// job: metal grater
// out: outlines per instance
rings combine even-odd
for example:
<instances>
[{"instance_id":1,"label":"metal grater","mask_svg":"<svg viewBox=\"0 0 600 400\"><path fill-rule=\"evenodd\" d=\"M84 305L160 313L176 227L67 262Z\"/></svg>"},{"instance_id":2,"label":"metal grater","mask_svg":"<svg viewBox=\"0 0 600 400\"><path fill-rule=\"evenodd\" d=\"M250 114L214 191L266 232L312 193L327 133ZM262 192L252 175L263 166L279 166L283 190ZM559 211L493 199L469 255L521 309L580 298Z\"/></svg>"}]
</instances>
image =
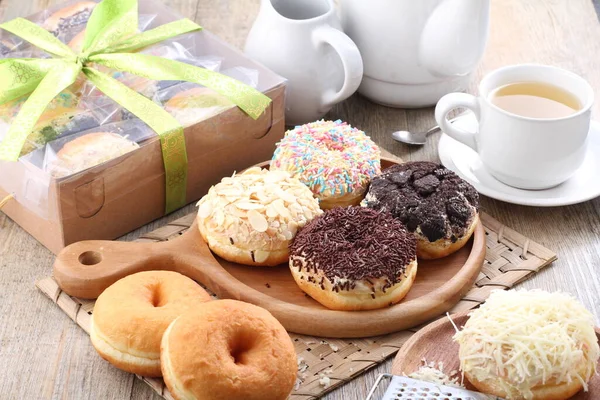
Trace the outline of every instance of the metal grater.
<instances>
[{"instance_id":1,"label":"metal grater","mask_svg":"<svg viewBox=\"0 0 600 400\"><path fill-rule=\"evenodd\" d=\"M462 400L502 400L501 398L464 389L446 386L389 374L381 374L377 379L373 387L365 400L376 400L374 396L377 389L384 380L390 380L389 386L381 400Z\"/></svg>"}]
</instances>

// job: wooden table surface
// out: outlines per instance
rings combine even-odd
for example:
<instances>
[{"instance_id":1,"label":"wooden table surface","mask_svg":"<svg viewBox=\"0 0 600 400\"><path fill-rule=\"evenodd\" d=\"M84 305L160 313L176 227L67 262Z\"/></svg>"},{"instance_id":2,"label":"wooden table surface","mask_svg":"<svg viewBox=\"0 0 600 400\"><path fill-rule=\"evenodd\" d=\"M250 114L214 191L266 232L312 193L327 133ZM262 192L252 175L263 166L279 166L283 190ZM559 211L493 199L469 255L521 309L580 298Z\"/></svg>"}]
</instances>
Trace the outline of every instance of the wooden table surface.
<instances>
[{"instance_id":1,"label":"wooden table surface","mask_svg":"<svg viewBox=\"0 0 600 400\"><path fill-rule=\"evenodd\" d=\"M0 396L4 399L96 399L119 400L158 399L151 389L133 376L115 369L98 357L91 345L88 336L61 311L34 287L34 281L50 275L53 255L0 212L0 366ZM591 0L492 0L492 20L491 35L485 56L474 78L471 93L484 72L506 64L529 62L553 64L574 71L590 81L600 97L600 25ZM542 208L518 206L483 198L482 205L484 210L502 222L557 252L559 260L535 277L523 283L522 287L567 291L579 298L596 316L600 317L600 252L600 198L578 205L556 208ZM388 134L397 129L427 129L435 124L432 109L402 110L378 106L356 95L332 110L329 117L343 119L364 130L386 151L408 160L437 160L437 134L424 148L413 148L394 142ZM259 0L166 0L169 5L241 49L259 7ZM330 394L324 398L346 400L363 399L378 373L389 372L392 363L388 361ZM0 0L0 20L4 21L19 16L24 16L58 2L54 0ZM194 211L194 206L189 206L126 236L129 240ZM600 119L600 102L596 103L593 114L595 119Z\"/></svg>"}]
</instances>

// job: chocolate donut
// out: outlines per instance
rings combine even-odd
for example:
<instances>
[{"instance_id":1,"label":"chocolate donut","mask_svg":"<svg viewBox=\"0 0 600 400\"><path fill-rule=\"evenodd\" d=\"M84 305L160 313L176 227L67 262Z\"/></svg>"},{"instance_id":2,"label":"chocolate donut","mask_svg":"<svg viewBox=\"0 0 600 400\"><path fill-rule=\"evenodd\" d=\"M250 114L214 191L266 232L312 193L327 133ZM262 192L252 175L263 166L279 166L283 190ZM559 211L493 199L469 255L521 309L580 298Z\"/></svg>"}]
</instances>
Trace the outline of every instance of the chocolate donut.
<instances>
[{"instance_id":1,"label":"chocolate donut","mask_svg":"<svg viewBox=\"0 0 600 400\"><path fill-rule=\"evenodd\" d=\"M339 208L327 211L313 220L298 233L290 248L290 269L297 283L302 290L327 308L339 310L366 310L380 308L399 302L406 294L412 285L417 271L416 250L416 240L401 223L389 214L361 207Z\"/></svg>"},{"instance_id":2,"label":"chocolate donut","mask_svg":"<svg viewBox=\"0 0 600 400\"><path fill-rule=\"evenodd\" d=\"M430 162L408 162L388 168L380 175L372 180L367 195L361 204L372 209L389 212L403 223L409 231L414 233L417 239L417 256L424 259L430 259L444 257L460 249L469 239L478 220L479 196L476 190L468 183L442 165Z\"/></svg>"},{"instance_id":3,"label":"chocolate donut","mask_svg":"<svg viewBox=\"0 0 600 400\"><path fill-rule=\"evenodd\" d=\"M69 42L75 36L84 28L90 17L96 3L92 1L83 1L64 7L52 14L44 21L43 26L46 30L50 31L53 35L58 37L62 35L66 35L65 42Z\"/></svg>"}]
</instances>

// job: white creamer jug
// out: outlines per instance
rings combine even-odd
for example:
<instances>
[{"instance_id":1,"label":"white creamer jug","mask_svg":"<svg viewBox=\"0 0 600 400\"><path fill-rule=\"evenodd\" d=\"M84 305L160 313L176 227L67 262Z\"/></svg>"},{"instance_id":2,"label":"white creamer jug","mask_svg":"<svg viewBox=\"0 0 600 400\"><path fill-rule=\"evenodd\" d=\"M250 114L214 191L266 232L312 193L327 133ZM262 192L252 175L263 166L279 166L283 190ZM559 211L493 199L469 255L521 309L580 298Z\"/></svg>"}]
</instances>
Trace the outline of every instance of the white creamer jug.
<instances>
[{"instance_id":1,"label":"white creamer jug","mask_svg":"<svg viewBox=\"0 0 600 400\"><path fill-rule=\"evenodd\" d=\"M471 75L483 55L489 32L490 0L340 0L343 29L359 48L364 62L364 77L358 92L375 102L396 107L420 107L434 105L444 94L466 90Z\"/></svg>"},{"instance_id":2,"label":"white creamer jug","mask_svg":"<svg viewBox=\"0 0 600 400\"><path fill-rule=\"evenodd\" d=\"M261 0L260 10L246 41L245 53L289 80L286 95L286 124L290 125L307 123L320 118L331 109L333 105L345 99L357 90L363 75L363 66L359 51L353 42L342 31L332 0Z\"/></svg>"}]
</instances>

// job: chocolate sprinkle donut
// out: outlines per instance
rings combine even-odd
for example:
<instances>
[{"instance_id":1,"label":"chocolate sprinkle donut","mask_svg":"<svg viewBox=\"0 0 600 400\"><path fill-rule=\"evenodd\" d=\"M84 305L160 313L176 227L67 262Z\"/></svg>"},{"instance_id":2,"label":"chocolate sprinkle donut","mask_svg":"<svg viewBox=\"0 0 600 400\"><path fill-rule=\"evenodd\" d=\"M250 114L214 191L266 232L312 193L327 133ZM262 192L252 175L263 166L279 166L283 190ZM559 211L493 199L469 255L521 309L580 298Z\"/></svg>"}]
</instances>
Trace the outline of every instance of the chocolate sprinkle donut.
<instances>
[{"instance_id":1,"label":"chocolate sprinkle donut","mask_svg":"<svg viewBox=\"0 0 600 400\"><path fill-rule=\"evenodd\" d=\"M386 282L383 291L401 281L404 277L407 265L416 259L416 239L405 229L403 225L389 214L362 207L340 208L327 211L313 220L297 234L290 248L292 266L301 272L304 265L313 273L320 271L332 283L334 291L354 289L356 281L384 278ZM315 278L307 274L306 279L312 282ZM322 280L319 285L324 288Z\"/></svg>"},{"instance_id":2,"label":"chocolate sprinkle donut","mask_svg":"<svg viewBox=\"0 0 600 400\"><path fill-rule=\"evenodd\" d=\"M372 209L390 212L395 217L404 223L409 231L414 232L420 227L422 233L431 243L443 238L450 239L453 243L465 234L479 207L479 196L476 190L468 183L442 165L430 162L407 162L387 169L380 175L372 180L367 194L362 204Z\"/></svg>"}]
</instances>

